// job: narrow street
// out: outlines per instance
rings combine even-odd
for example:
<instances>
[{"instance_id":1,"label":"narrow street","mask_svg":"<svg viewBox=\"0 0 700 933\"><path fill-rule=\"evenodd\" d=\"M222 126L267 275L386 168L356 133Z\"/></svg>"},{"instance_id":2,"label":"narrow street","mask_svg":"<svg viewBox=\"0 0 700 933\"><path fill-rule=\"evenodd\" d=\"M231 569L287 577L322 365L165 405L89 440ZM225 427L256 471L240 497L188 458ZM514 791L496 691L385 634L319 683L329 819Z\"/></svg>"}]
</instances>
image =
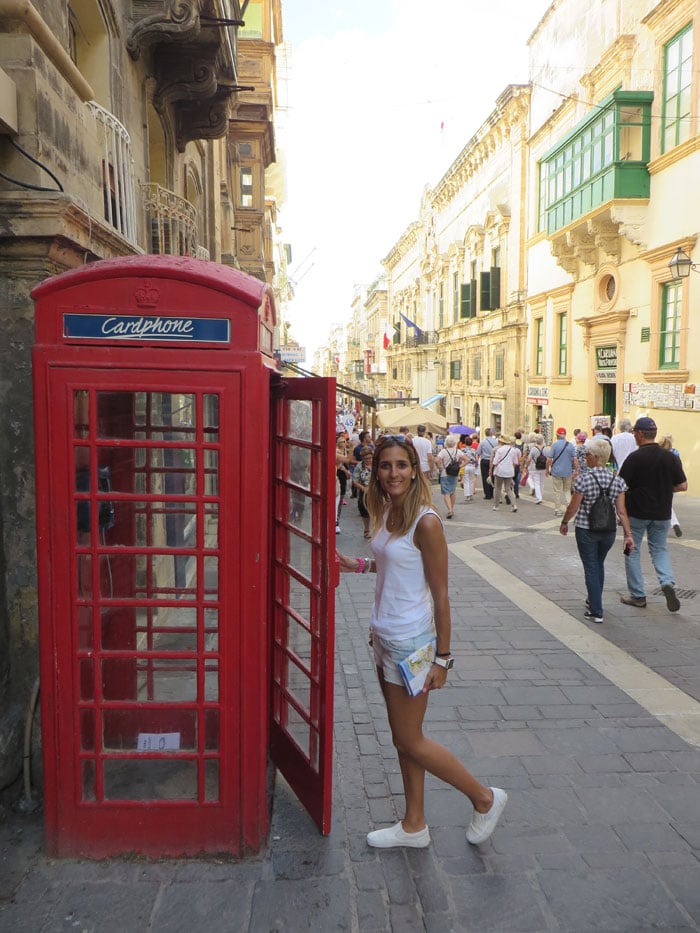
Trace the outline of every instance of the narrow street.
<instances>
[{"instance_id":1,"label":"narrow street","mask_svg":"<svg viewBox=\"0 0 700 933\"><path fill-rule=\"evenodd\" d=\"M0 829L0 928L18 931L282 931L567 931L700 931L700 599L697 595L700 540L700 500L678 495L676 504L684 534L669 540L682 610L669 614L645 554L648 607L642 610L621 605L618 597L626 591L622 556L617 545L607 558L604 625L585 623L583 576L573 537L560 537L548 490L541 506L523 496L518 512L494 512L478 493L473 503L458 502L454 521L447 522L456 663L447 688L430 698L429 733L457 753L478 776L509 791L509 803L493 837L478 848L467 845L464 834L472 812L456 791L429 778L426 804L433 844L426 850L380 851L366 847L365 833L402 816L401 780L366 639L374 579L344 574L337 593L334 825L330 837L322 839L281 778L277 779L269 849L258 858L239 863L209 860L163 862L48 860L41 853L41 818L11 817ZM354 499L347 499L337 546L346 553L368 553Z\"/></svg>"}]
</instances>

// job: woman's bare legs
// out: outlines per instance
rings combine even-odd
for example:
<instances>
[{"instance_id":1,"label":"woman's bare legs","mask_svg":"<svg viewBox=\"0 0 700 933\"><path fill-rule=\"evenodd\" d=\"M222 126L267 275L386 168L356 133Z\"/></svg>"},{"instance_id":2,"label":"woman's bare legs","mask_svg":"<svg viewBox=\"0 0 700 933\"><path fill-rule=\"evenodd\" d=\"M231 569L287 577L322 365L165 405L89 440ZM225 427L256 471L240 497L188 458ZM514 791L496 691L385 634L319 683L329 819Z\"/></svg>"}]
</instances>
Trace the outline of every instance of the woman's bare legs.
<instances>
[{"instance_id":1,"label":"woman's bare legs","mask_svg":"<svg viewBox=\"0 0 700 933\"><path fill-rule=\"evenodd\" d=\"M380 682L385 699L392 736L398 755L404 787L406 810L402 823L405 832L417 832L425 827L424 796L425 772L429 772L459 790L468 797L476 810L482 813L489 811L494 798L489 787L480 783L448 749L423 735L422 726L428 700L428 694L411 697L403 686L387 683L379 671Z\"/></svg>"}]
</instances>

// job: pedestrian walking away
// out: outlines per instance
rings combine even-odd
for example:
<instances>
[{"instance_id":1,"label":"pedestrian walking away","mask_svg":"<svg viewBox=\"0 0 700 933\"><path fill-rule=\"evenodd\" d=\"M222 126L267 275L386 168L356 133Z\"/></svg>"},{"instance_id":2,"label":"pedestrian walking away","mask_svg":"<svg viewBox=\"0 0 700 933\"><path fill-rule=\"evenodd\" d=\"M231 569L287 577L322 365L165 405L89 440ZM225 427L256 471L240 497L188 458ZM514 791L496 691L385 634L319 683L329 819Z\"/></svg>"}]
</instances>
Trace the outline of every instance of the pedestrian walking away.
<instances>
[{"instance_id":1,"label":"pedestrian walking away","mask_svg":"<svg viewBox=\"0 0 700 933\"><path fill-rule=\"evenodd\" d=\"M675 455L680 457L680 453L673 445L673 440L672 435L668 434L662 436L661 440L659 442L659 447L664 450L669 450ZM672 501L671 516L671 527L676 537L682 537L683 533Z\"/></svg>"},{"instance_id":2,"label":"pedestrian walking away","mask_svg":"<svg viewBox=\"0 0 700 933\"><path fill-rule=\"evenodd\" d=\"M491 458L497 446L497 442L496 438L492 436L493 431L489 428L485 428L484 437L479 444L477 449L477 453L482 481L482 486L484 495L484 499L492 499L494 494L492 485L488 482L488 478Z\"/></svg>"},{"instance_id":3,"label":"pedestrian walking away","mask_svg":"<svg viewBox=\"0 0 700 933\"><path fill-rule=\"evenodd\" d=\"M533 442L528 451L524 454L520 464L522 470L527 470L529 476L532 481L535 500L535 504L540 504L543 500L544 481L547 464L547 458L544 447L544 438L542 434L535 434L533 437Z\"/></svg>"},{"instance_id":4,"label":"pedestrian walking away","mask_svg":"<svg viewBox=\"0 0 700 933\"><path fill-rule=\"evenodd\" d=\"M440 487L446 507L446 519L452 519L454 512L456 493L460 469L466 465L467 458L465 453L457 448L458 438L457 434L447 434L444 446L435 459L439 473Z\"/></svg>"},{"instance_id":5,"label":"pedestrian walking away","mask_svg":"<svg viewBox=\"0 0 700 933\"><path fill-rule=\"evenodd\" d=\"M635 549L624 559L629 595L621 597L622 603L644 609L647 603L640 557L640 546L645 533L652 562L669 610L674 613L681 608L676 592L667 539L671 521L673 493L687 490L688 485L680 457L667 450L662 450L656 442L657 424L649 417L637 418L633 431L638 449L627 456L619 473L627 484L626 505Z\"/></svg>"},{"instance_id":6,"label":"pedestrian walking away","mask_svg":"<svg viewBox=\"0 0 700 933\"><path fill-rule=\"evenodd\" d=\"M637 449L637 445L632 430L632 422L627 418L621 418L617 426L618 433L614 435L611 440L613 461L617 470L619 471L628 455Z\"/></svg>"},{"instance_id":7,"label":"pedestrian walking away","mask_svg":"<svg viewBox=\"0 0 700 933\"><path fill-rule=\"evenodd\" d=\"M561 427L556 431L557 438L550 449L545 472L546 476L551 476L554 499L554 516L562 515L568 504L571 497L572 483L578 474L578 460L574 445L566 439L566 429Z\"/></svg>"},{"instance_id":8,"label":"pedestrian walking away","mask_svg":"<svg viewBox=\"0 0 700 933\"><path fill-rule=\"evenodd\" d=\"M427 479L431 480L434 473L434 467L433 448L431 442L426 435L426 426L420 423L417 427L417 436L413 438L412 442L419 459L421 471L425 473Z\"/></svg>"},{"instance_id":9,"label":"pedestrian walking away","mask_svg":"<svg viewBox=\"0 0 700 933\"><path fill-rule=\"evenodd\" d=\"M452 752L423 734L423 723L431 691L443 688L455 661L450 652L451 625L448 586L448 553L442 521L432 507L431 491L412 446L394 436L379 440L375 451L366 502L372 520L372 560L337 554L342 572L376 572L377 578L370 628L370 641L387 710L392 739L398 755L405 798L405 816L395 825L368 833L367 844L380 848L407 847L423 848L431 844L424 808L425 776L427 771L457 789L472 802L473 814L466 832L467 841L475 845L490 837L507 802L507 794L499 788L488 787L475 778ZM398 664L427 643L435 652L422 691L413 697L404 685Z\"/></svg>"},{"instance_id":10,"label":"pedestrian walking away","mask_svg":"<svg viewBox=\"0 0 700 933\"><path fill-rule=\"evenodd\" d=\"M498 510L504 497L507 505L512 506L512 511L517 512L517 504L510 496L514 496L513 487L513 481L516 468L520 460L520 453L515 444L515 438L502 435L498 438L499 446L492 456L490 466L489 476L494 482L494 503L493 510Z\"/></svg>"},{"instance_id":11,"label":"pedestrian walking away","mask_svg":"<svg viewBox=\"0 0 700 933\"><path fill-rule=\"evenodd\" d=\"M607 497L615 510L623 527L624 537L623 546L625 555L635 549L625 505L626 484L619 476L615 476L606 466L611 454L611 447L608 441L599 436L588 441L586 452L588 469L577 477L574 483L574 492L564 514L559 530L562 535L568 535L568 523L574 517L576 544L583 567L587 593L585 618L596 623L602 623L604 619L602 596L604 587L604 561L615 541L616 525L613 511L611 526L606 530L597 530L592 526L593 508L601 492Z\"/></svg>"},{"instance_id":12,"label":"pedestrian walking away","mask_svg":"<svg viewBox=\"0 0 700 933\"><path fill-rule=\"evenodd\" d=\"M463 480L464 502L470 502L473 500L476 482L476 470L477 458L476 451L473 447L469 446L463 449L465 464L463 470Z\"/></svg>"}]
</instances>

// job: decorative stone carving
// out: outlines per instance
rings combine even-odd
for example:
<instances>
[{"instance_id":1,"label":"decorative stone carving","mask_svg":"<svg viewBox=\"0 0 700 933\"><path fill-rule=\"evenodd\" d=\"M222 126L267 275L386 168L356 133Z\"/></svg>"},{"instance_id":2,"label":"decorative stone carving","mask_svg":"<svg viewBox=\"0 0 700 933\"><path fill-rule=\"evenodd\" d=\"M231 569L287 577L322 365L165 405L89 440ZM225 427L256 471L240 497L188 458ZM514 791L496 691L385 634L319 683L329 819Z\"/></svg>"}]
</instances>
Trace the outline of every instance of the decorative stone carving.
<instances>
[{"instance_id":1,"label":"decorative stone carving","mask_svg":"<svg viewBox=\"0 0 700 933\"><path fill-rule=\"evenodd\" d=\"M133 26L126 42L127 49L133 59L137 60L145 49L156 44L188 41L196 38L201 30L200 15L200 0L132 0L131 7Z\"/></svg>"},{"instance_id":2,"label":"decorative stone carving","mask_svg":"<svg viewBox=\"0 0 700 933\"><path fill-rule=\"evenodd\" d=\"M179 103L176 113L175 133L178 151L183 152L188 142L197 139L215 139L223 137L227 133L229 118L229 98L232 90L226 88L218 90L215 96L207 99L204 105L200 102Z\"/></svg>"}]
</instances>

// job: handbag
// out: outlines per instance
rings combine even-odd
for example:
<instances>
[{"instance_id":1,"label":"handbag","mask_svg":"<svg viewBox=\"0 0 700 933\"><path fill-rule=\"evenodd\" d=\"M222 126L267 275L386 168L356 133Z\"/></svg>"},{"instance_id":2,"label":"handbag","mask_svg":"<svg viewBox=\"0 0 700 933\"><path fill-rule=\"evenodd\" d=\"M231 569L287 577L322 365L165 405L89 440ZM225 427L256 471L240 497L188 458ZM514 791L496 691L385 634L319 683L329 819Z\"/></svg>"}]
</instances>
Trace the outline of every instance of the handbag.
<instances>
[{"instance_id":1,"label":"handbag","mask_svg":"<svg viewBox=\"0 0 700 933\"><path fill-rule=\"evenodd\" d=\"M527 482L529 474L529 470L525 470L521 475L520 480L520 484L521 486L525 486Z\"/></svg>"}]
</instances>

